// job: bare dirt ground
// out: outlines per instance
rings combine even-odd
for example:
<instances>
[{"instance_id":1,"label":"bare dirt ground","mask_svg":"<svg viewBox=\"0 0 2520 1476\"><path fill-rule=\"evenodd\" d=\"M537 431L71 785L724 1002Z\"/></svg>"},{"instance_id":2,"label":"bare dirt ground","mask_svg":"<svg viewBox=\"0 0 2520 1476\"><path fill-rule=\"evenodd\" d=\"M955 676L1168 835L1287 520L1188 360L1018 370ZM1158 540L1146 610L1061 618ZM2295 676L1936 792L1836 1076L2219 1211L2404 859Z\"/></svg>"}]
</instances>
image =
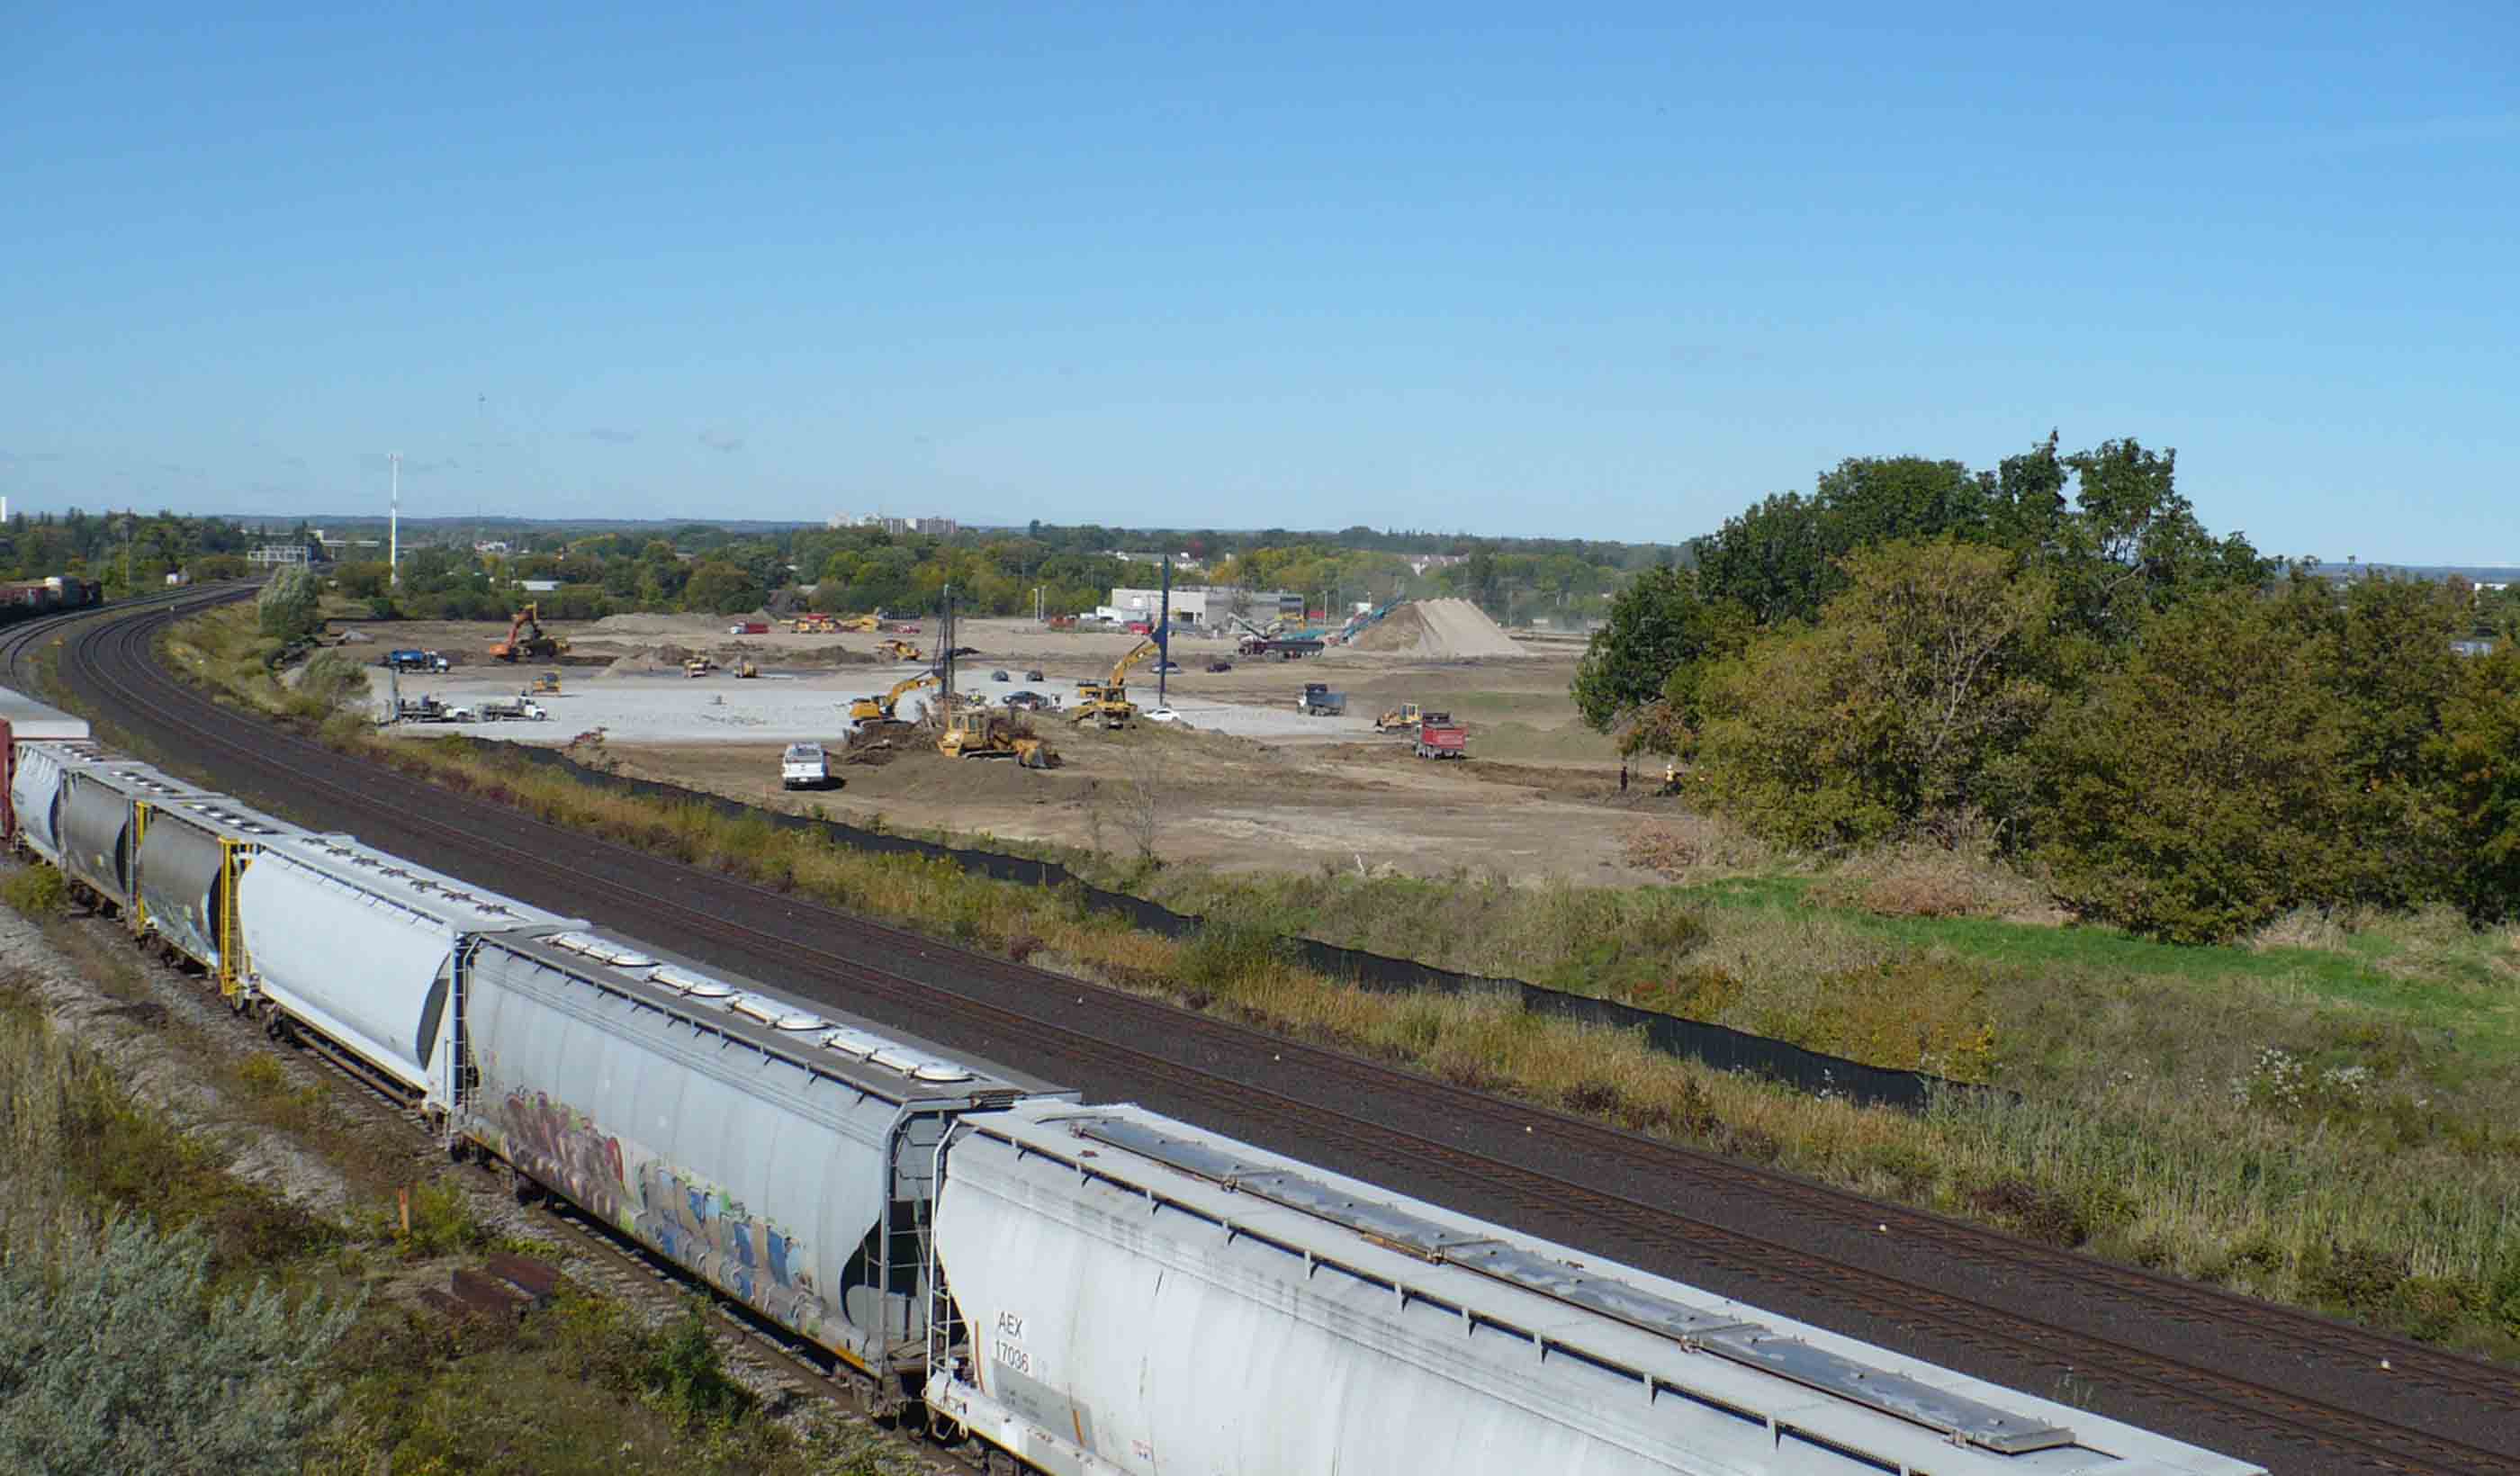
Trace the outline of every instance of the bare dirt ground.
<instances>
[{"instance_id":1,"label":"bare dirt ground","mask_svg":"<svg viewBox=\"0 0 2520 1476\"><path fill-rule=\"evenodd\" d=\"M1614 748L1580 723L1567 691L1581 643L1516 634L1531 656L1450 661L1342 647L1302 661L1243 659L1225 637L1177 635L1163 696L1190 728L1146 724L1122 735L1078 729L1054 712L1036 719L1065 762L1047 774L915 748L888 765L840 765L837 788L788 793L777 780L780 747L798 738L841 746L847 702L920 669L871 662L872 636L729 636L724 618L637 615L604 629L556 626L581 663L641 656L666 646L759 661L762 679L676 677L585 664L562 666L562 694L540 698L552 719L464 730L513 740L559 743L598 726L624 772L698 787L769 807L804 809L904 828L989 834L1135 855L1146 843L1164 859L1234 871L1367 868L1425 875L1492 870L1521 882L1552 877L1600 885L1653 880L1621 856L1629 821L1677 803L1653 800L1643 772L1623 797ZM1123 633L1049 631L1027 620L965 620L957 641L980 651L960 663L960 687L994 697L1022 689L1072 699L1078 680L1102 678L1140 639ZM401 690L470 700L514 693L526 675L550 664L500 665L479 654L504 630L479 624L369 625L373 651L414 645L473 656L448 678L403 678ZM1469 727L1472 758L1458 764L1416 760L1405 736L1373 734L1372 715L1408 700L1450 711ZM1309 681L1347 693L1346 717L1301 717L1294 700ZM1151 708L1158 684L1148 662L1129 673L1131 697ZM931 651L937 631L930 619L916 641ZM851 664L830 665L836 646Z\"/></svg>"}]
</instances>

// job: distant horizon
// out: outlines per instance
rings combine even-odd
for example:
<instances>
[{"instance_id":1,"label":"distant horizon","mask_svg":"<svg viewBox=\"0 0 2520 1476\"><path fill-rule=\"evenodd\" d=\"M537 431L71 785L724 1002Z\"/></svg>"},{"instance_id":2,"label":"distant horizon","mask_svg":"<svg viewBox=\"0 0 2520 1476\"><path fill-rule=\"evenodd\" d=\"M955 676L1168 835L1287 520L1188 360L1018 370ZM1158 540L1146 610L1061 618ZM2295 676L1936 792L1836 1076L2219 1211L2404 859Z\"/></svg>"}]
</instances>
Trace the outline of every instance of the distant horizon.
<instances>
[{"instance_id":1,"label":"distant horizon","mask_svg":"<svg viewBox=\"0 0 2520 1476\"><path fill-rule=\"evenodd\" d=\"M728 529L826 528L828 519L783 518L738 518L706 515L633 517L537 517L508 514L403 515L404 528L507 523L530 527L655 527L704 526ZM2260 554L2291 559L2315 559L2319 568L2364 567L2429 574L2520 581L2520 559L2511 563L2439 562L2286 553L2259 545ZM79 510L92 515L154 514L161 512L258 525L304 522L310 526L384 524L385 515L372 513L274 514L189 511L176 509L100 508ZM1637 540L1574 533L1547 534L1497 534L1456 529L1411 529L1364 524L1384 535L1506 542L1581 541L1635 547L1683 548L1716 529L1676 539ZM1156 525L1041 518L1042 525L1051 528L1101 526L1116 532L1256 534L1276 527L1290 534L1336 536L1357 523L1335 528L1260 524L1238 526L1215 524ZM1022 532L1027 525L954 519L964 532ZM36 515L13 503L9 515ZM60 517L68 509L45 509L38 512Z\"/></svg>"}]
</instances>

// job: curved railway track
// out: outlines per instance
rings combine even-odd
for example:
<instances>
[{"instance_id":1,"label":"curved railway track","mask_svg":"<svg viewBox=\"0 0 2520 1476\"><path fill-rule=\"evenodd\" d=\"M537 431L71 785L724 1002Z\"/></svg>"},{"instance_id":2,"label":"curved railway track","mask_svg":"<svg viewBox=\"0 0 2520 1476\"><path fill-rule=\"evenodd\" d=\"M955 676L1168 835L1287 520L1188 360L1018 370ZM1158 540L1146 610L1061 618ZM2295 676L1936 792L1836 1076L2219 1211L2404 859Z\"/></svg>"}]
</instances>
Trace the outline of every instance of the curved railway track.
<instances>
[{"instance_id":1,"label":"curved railway track","mask_svg":"<svg viewBox=\"0 0 2520 1476\"><path fill-rule=\"evenodd\" d=\"M171 761L298 822L342 830L557 911L581 914L882 1022L1112 1098L1130 1097L1270 1146L1761 1305L2291 1471L2507 1472L2520 1469L2520 1372L2342 1323L2055 1249L1614 1129L962 950L746 883L549 826L504 805L417 784L206 701L158 667L153 640L175 610L221 597L211 592L119 618L37 622L0 635L0 655L21 685L36 646L63 624L61 683Z\"/></svg>"}]
</instances>

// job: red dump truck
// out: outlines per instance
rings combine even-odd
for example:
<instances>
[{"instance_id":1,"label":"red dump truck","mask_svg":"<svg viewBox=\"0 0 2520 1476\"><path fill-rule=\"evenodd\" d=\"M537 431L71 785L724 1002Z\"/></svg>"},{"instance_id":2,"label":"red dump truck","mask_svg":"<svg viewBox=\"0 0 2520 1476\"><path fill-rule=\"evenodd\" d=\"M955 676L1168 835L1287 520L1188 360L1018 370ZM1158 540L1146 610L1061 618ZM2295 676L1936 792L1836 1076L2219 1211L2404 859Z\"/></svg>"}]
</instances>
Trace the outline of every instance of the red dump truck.
<instances>
[{"instance_id":1,"label":"red dump truck","mask_svg":"<svg viewBox=\"0 0 2520 1476\"><path fill-rule=\"evenodd\" d=\"M1413 751L1420 759L1466 759L1466 728L1452 719L1449 713L1437 711L1422 711Z\"/></svg>"}]
</instances>

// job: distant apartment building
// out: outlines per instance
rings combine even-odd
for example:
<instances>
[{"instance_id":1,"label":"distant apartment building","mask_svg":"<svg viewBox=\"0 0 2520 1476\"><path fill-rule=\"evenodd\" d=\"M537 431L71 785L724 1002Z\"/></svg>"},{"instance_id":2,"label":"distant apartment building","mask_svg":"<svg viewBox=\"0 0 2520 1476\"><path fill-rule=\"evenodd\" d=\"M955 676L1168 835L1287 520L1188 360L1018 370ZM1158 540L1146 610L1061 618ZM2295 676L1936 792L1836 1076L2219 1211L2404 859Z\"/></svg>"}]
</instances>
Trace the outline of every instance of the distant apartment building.
<instances>
[{"instance_id":1,"label":"distant apartment building","mask_svg":"<svg viewBox=\"0 0 2520 1476\"><path fill-rule=\"evenodd\" d=\"M949 539L960 531L958 519L939 515L907 518L881 514L856 514L841 513L832 514L827 521L827 527L835 530L851 528L875 528L894 538L916 535Z\"/></svg>"},{"instance_id":2,"label":"distant apartment building","mask_svg":"<svg viewBox=\"0 0 2520 1476\"><path fill-rule=\"evenodd\" d=\"M512 553L512 546L508 541L500 540L475 541L472 548L475 555L505 557Z\"/></svg>"},{"instance_id":3,"label":"distant apartment building","mask_svg":"<svg viewBox=\"0 0 2520 1476\"><path fill-rule=\"evenodd\" d=\"M1466 561L1466 556L1434 554L1406 556L1414 576L1422 577L1429 569L1454 566Z\"/></svg>"}]
</instances>

